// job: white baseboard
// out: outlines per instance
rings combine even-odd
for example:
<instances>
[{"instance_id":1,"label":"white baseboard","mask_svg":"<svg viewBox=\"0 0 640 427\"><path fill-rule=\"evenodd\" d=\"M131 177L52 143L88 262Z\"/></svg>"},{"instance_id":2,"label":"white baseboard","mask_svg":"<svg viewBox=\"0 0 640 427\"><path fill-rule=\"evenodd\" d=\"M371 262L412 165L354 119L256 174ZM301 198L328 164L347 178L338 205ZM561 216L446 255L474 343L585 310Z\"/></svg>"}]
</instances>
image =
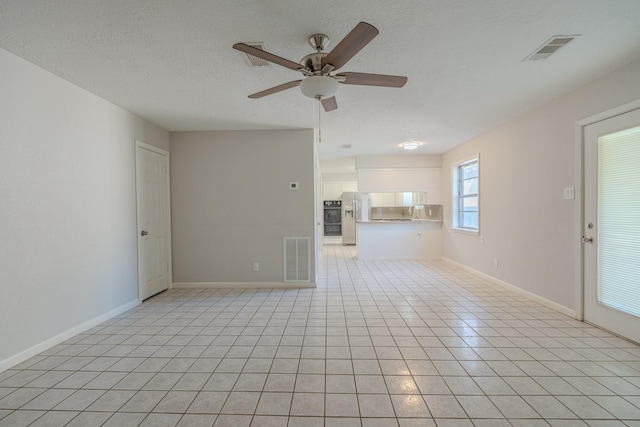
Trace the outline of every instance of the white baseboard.
<instances>
[{"instance_id":1,"label":"white baseboard","mask_svg":"<svg viewBox=\"0 0 640 427\"><path fill-rule=\"evenodd\" d=\"M361 261L399 261L403 260L414 261L437 261L443 258L439 256L420 256L416 257L406 256L368 256L362 257L358 254L355 258Z\"/></svg>"},{"instance_id":2,"label":"white baseboard","mask_svg":"<svg viewBox=\"0 0 640 427\"><path fill-rule=\"evenodd\" d=\"M515 292L554 310L571 317L575 319L576 317L576 311L567 307L528 291L484 273L445 257L442 257L442 260L491 281L495 284Z\"/></svg>"},{"instance_id":3,"label":"white baseboard","mask_svg":"<svg viewBox=\"0 0 640 427\"><path fill-rule=\"evenodd\" d=\"M210 289L225 289L229 288L248 289L268 288L273 289L285 289L289 288L293 289L298 288L315 288L317 285L313 282L175 282L171 285L173 289L195 289L199 288Z\"/></svg>"},{"instance_id":4,"label":"white baseboard","mask_svg":"<svg viewBox=\"0 0 640 427\"><path fill-rule=\"evenodd\" d=\"M122 305L108 312L98 316L63 332L4 360L0 361L0 372L15 366L48 349L63 342L68 339L85 331L101 323L114 317L139 305L140 302L138 298Z\"/></svg>"}]
</instances>

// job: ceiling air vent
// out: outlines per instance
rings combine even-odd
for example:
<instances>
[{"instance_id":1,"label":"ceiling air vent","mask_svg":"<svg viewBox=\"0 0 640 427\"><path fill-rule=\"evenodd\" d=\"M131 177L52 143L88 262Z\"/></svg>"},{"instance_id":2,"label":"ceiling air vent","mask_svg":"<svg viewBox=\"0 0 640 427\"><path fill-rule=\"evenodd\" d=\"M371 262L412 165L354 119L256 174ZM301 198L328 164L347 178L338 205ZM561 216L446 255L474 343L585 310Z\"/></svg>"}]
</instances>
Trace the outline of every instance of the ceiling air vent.
<instances>
[{"instance_id":1,"label":"ceiling air vent","mask_svg":"<svg viewBox=\"0 0 640 427\"><path fill-rule=\"evenodd\" d=\"M250 54L245 54L248 60L251 67L255 67L270 66L270 63L267 61ZM254 42L250 43L246 43L246 44L257 48L261 50L265 50L265 47L263 42Z\"/></svg>"},{"instance_id":2,"label":"ceiling air vent","mask_svg":"<svg viewBox=\"0 0 640 427\"><path fill-rule=\"evenodd\" d=\"M343 149L351 149L352 145L350 144L344 144L340 147Z\"/></svg>"},{"instance_id":3,"label":"ceiling air vent","mask_svg":"<svg viewBox=\"0 0 640 427\"><path fill-rule=\"evenodd\" d=\"M522 61L534 61L539 60L546 59L562 47L566 45L574 39L581 35L557 35L552 37L540 47Z\"/></svg>"}]
</instances>

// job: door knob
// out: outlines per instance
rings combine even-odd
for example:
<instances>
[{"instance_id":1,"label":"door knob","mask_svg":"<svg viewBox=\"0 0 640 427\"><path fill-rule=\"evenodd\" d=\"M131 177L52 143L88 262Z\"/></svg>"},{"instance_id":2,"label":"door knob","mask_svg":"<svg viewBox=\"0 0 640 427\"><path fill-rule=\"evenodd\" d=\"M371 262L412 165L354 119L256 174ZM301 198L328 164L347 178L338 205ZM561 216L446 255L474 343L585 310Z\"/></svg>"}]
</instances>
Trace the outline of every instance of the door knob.
<instances>
[{"instance_id":1,"label":"door knob","mask_svg":"<svg viewBox=\"0 0 640 427\"><path fill-rule=\"evenodd\" d=\"M593 237L587 236L582 236L582 240L581 238L582 243L593 243Z\"/></svg>"},{"instance_id":2,"label":"door knob","mask_svg":"<svg viewBox=\"0 0 640 427\"><path fill-rule=\"evenodd\" d=\"M141 232L141 236L145 236L149 234L148 231L142 230Z\"/></svg>"}]
</instances>

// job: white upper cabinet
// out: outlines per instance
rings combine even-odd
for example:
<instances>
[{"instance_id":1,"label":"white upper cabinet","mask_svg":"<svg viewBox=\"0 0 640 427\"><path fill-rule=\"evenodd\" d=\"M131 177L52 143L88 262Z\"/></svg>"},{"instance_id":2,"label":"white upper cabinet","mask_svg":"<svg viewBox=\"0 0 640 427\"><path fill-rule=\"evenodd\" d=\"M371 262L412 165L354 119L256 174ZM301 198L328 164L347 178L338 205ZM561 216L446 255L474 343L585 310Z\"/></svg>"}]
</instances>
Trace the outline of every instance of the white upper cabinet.
<instances>
[{"instance_id":1,"label":"white upper cabinet","mask_svg":"<svg viewBox=\"0 0 640 427\"><path fill-rule=\"evenodd\" d=\"M356 192L358 187L357 182L327 182L322 184L323 200L341 200L343 192Z\"/></svg>"},{"instance_id":2,"label":"white upper cabinet","mask_svg":"<svg viewBox=\"0 0 640 427\"><path fill-rule=\"evenodd\" d=\"M384 193L371 193L370 197L371 199L371 206L376 207L380 207L384 206Z\"/></svg>"}]
</instances>

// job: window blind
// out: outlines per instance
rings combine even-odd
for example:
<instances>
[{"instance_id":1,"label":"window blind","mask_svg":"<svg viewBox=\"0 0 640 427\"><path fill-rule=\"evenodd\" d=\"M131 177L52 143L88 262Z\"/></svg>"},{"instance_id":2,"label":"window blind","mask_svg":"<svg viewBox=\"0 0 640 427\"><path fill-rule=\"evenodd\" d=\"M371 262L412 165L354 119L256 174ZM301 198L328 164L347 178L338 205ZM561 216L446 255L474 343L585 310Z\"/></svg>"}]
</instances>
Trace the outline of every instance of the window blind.
<instances>
[{"instance_id":1,"label":"window blind","mask_svg":"<svg viewBox=\"0 0 640 427\"><path fill-rule=\"evenodd\" d=\"M640 316L640 126L598 138L598 195L597 270L597 299L599 303L636 316Z\"/></svg>"}]
</instances>

